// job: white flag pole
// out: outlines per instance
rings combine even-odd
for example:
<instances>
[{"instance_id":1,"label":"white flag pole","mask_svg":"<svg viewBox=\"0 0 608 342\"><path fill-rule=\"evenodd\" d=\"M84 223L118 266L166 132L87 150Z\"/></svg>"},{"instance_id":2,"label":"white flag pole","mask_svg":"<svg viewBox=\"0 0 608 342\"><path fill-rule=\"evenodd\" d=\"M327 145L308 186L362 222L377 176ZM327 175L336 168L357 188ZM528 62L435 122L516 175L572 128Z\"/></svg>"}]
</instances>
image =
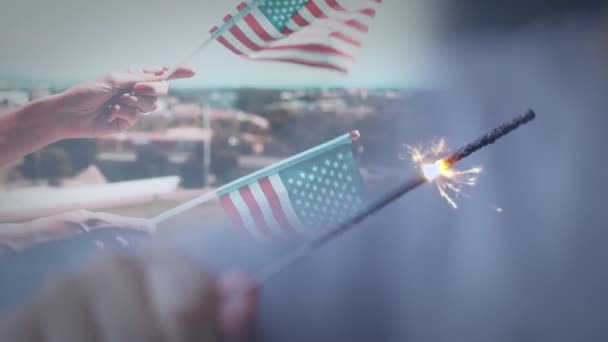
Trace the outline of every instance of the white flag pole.
<instances>
[{"instance_id":1,"label":"white flag pole","mask_svg":"<svg viewBox=\"0 0 608 342\"><path fill-rule=\"evenodd\" d=\"M203 162L204 176L203 186L208 187L210 182L211 164L211 152L213 135L212 132L210 115L211 115L209 106L205 104L203 114L203 124L204 128L208 135L208 140L204 141Z\"/></svg>"},{"instance_id":2,"label":"white flag pole","mask_svg":"<svg viewBox=\"0 0 608 342\"><path fill-rule=\"evenodd\" d=\"M166 80L170 77L180 68L188 64L194 57L196 55L201 51L203 50L213 42L216 38L212 35L211 35L198 47L188 55L184 58L177 64L172 67L165 75L165 80Z\"/></svg>"},{"instance_id":3,"label":"white flag pole","mask_svg":"<svg viewBox=\"0 0 608 342\"><path fill-rule=\"evenodd\" d=\"M182 204L182 205L176 207L162 213L148 220L148 221L153 227L161 223L193 208L197 206L210 201L217 197L217 191L210 191L197 198Z\"/></svg>"},{"instance_id":4,"label":"white flag pole","mask_svg":"<svg viewBox=\"0 0 608 342\"><path fill-rule=\"evenodd\" d=\"M256 8L265 3L266 0L251 0L244 9L239 12L227 22L215 31L200 45L180 62L170 69L165 75L165 80L169 78L181 67L190 62L193 57L206 48L215 40L239 22ZM217 195L217 191L212 191L203 195L198 198L162 213L148 220L149 223L154 226L206 202L213 200Z\"/></svg>"},{"instance_id":5,"label":"white flag pole","mask_svg":"<svg viewBox=\"0 0 608 342\"><path fill-rule=\"evenodd\" d=\"M194 56L203 50L208 46L215 40L222 35L231 28L238 23L246 16L252 12L256 8L265 3L266 0L252 0L251 2L247 3L247 5L244 9L240 11L226 23L213 32L211 34L203 43L192 52L188 55L179 63L173 67L167 72L165 76L165 80L171 76L181 67L187 64L191 61Z\"/></svg>"}]
</instances>

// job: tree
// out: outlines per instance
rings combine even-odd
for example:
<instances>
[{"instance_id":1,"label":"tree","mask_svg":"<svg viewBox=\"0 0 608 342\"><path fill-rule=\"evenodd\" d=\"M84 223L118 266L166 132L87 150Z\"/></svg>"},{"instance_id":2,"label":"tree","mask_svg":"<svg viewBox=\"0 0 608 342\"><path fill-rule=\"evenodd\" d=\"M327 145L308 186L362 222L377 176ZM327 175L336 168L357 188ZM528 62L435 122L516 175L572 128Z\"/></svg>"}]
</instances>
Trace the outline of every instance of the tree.
<instances>
[{"instance_id":1,"label":"tree","mask_svg":"<svg viewBox=\"0 0 608 342\"><path fill-rule=\"evenodd\" d=\"M263 89L243 88L238 91L235 107L245 112L254 113L263 113L265 108L268 104L280 101L280 91L269 89Z\"/></svg>"},{"instance_id":2,"label":"tree","mask_svg":"<svg viewBox=\"0 0 608 342\"><path fill-rule=\"evenodd\" d=\"M97 157L98 149L97 140L93 139L68 139L53 144L49 147L61 148L68 154L72 168L70 176L74 176L95 163Z\"/></svg>"},{"instance_id":3,"label":"tree","mask_svg":"<svg viewBox=\"0 0 608 342\"><path fill-rule=\"evenodd\" d=\"M240 175L238 168L239 145L231 145L229 136L218 134L213 137L211 159L211 171L215 176L217 182L221 184L234 179ZM199 188L204 186L205 171L204 168L204 144L201 143L196 146L189 155L188 159L182 165L180 169L181 182L180 185L185 188Z\"/></svg>"},{"instance_id":4,"label":"tree","mask_svg":"<svg viewBox=\"0 0 608 342\"><path fill-rule=\"evenodd\" d=\"M24 163L21 165L20 170L24 178L35 180L46 180L50 182L48 183L55 186L60 185L61 179L68 177L74 172L69 154L64 149L57 147L48 147L39 151L29 155L24 158Z\"/></svg>"},{"instance_id":5,"label":"tree","mask_svg":"<svg viewBox=\"0 0 608 342\"><path fill-rule=\"evenodd\" d=\"M195 151L190 153L188 158L182 165L180 169L180 176L181 180L180 185L181 187L190 189L197 188L202 188L204 185L204 169L203 160L201 156Z\"/></svg>"},{"instance_id":6,"label":"tree","mask_svg":"<svg viewBox=\"0 0 608 342\"><path fill-rule=\"evenodd\" d=\"M52 144L40 150L25 157L24 161L19 170L24 178L32 180L39 180L44 179L48 180L71 177L74 176L94 163L96 159L98 150L97 141L93 139L68 139ZM53 166L53 162L59 163Z\"/></svg>"},{"instance_id":7,"label":"tree","mask_svg":"<svg viewBox=\"0 0 608 342\"><path fill-rule=\"evenodd\" d=\"M152 178L166 175L169 167L169 160L166 154L160 151L153 146L145 145L138 148L136 154L136 166L137 178Z\"/></svg>"}]
</instances>

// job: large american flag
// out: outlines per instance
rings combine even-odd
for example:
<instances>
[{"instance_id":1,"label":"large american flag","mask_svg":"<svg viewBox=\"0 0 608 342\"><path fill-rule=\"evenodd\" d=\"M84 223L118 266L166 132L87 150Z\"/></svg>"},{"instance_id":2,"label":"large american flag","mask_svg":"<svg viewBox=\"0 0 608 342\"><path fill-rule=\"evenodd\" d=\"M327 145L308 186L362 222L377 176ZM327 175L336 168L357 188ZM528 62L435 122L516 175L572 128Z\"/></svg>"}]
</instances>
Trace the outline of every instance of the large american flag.
<instances>
[{"instance_id":1,"label":"large american flag","mask_svg":"<svg viewBox=\"0 0 608 342\"><path fill-rule=\"evenodd\" d=\"M347 73L362 45L362 40L369 30L370 25L382 0L255 0L248 4L243 2L238 5L235 13L225 17L222 25L213 27L210 31L213 37L237 55L250 59L294 63L313 67L324 68Z\"/></svg>"},{"instance_id":2,"label":"large american flag","mask_svg":"<svg viewBox=\"0 0 608 342\"><path fill-rule=\"evenodd\" d=\"M351 217L365 206L365 188L352 152L352 136L348 134L316 147L221 188L216 191L223 209L237 228L257 239L266 241L301 236L313 236L325 228L331 228Z\"/></svg>"}]
</instances>

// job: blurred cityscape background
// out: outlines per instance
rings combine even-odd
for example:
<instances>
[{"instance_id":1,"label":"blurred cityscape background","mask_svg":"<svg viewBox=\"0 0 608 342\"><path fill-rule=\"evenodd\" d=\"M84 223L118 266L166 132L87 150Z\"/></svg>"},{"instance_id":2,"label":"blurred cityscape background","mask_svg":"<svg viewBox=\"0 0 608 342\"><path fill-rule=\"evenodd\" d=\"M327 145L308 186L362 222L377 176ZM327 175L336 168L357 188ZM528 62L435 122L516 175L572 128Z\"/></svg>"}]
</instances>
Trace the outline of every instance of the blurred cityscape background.
<instances>
[{"instance_id":1,"label":"blurred cityscape background","mask_svg":"<svg viewBox=\"0 0 608 342\"><path fill-rule=\"evenodd\" d=\"M2 216L14 222L78 208L109 211L127 215L148 217L244 175L354 129L364 129L364 144L357 147L363 171L369 179L381 163L368 163L373 157L374 147L386 149L384 132L391 117L387 110L395 102L418 93L394 89L337 88L333 89L270 89L243 88L239 89L178 89L162 99L156 112L142 118L135 127L127 132L95 139L72 139L58 142L0 169L0 179L3 193ZM0 112L24 105L30 101L64 90L51 87L18 87L5 83L0 85ZM219 213L216 202L200 209Z\"/></svg>"}]
</instances>

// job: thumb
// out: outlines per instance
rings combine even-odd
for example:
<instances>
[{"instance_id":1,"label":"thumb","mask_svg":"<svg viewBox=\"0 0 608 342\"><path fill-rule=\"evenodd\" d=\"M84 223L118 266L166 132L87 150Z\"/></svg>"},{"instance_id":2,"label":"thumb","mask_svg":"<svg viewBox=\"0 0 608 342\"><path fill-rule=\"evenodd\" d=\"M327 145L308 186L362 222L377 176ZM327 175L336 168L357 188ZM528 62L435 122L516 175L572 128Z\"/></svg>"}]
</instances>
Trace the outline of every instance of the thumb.
<instances>
[{"instance_id":1,"label":"thumb","mask_svg":"<svg viewBox=\"0 0 608 342\"><path fill-rule=\"evenodd\" d=\"M112 84L121 89L128 89L132 88L135 84L139 83L156 82L162 81L165 78L161 75L152 74L144 73L135 73L122 72L108 75L108 81Z\"/></svg>"}]
</instances>

